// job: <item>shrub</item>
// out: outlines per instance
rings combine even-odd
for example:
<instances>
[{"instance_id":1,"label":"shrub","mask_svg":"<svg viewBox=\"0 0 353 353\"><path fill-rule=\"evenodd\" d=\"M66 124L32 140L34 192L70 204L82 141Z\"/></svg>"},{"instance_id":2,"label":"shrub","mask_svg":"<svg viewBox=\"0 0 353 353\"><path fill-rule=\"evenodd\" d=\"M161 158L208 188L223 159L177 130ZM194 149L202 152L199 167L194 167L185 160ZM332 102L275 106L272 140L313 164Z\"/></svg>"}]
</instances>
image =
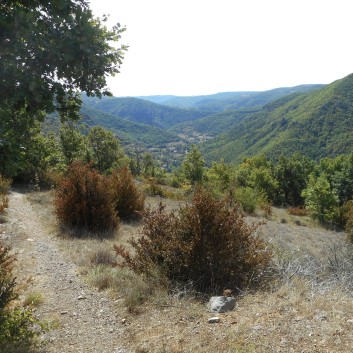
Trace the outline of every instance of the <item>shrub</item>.
<instances>
[{"instance_id":1,"label":"shrub","mask_svg":"<svg viewBox=\"0 0 353 353\"><path fill-rule=\"evenodd\" d=\"M147 182L146 193L151 196L157 196L164 197L166 196L164 191L163 190L157 183L155 178L148 178Z\"/></svg>"},{"instance_id":2,"label":"shrub","mask_svg":"<svg viewBox=\"0 0 353 353\"><path fill-rule=\"evenodd\" d=\"M57 217L62 224L77 229L82 229L99 232L111 231L117 228L119 224L119 220L114 209L110 190L107 177L99 174L97 170L92 169L90 165L86 165L76 162L69 167L68 175L61 181L55 194L54 204Z\"/></svg>"},{"instance_id":3,"label":"shrub","mask_svg":"<svg viewBox=\"0 0 353 353\"><path fill-rule=\"evenodd\" d=\"M9 190L12 180L4 178L0 173L0 213L3 213L6 208L7 208L9 204L9 200L7 194Z\"/></svg>"},{"instance_id":4,"label":"shrub","mask_svg":"<svg viewBox=\"0 0 353 353\"><path fill-rule=\"evenodd\" d=\"M253 234L259 225L248 225L237 207L229 208L226 199L218 200L202 189L196 191L192 204L180 209L178 213L174 212L167 213L164 206L161 202L156 210L145 212L143 234L138 240L132 239L130 243L134 250L134 255L125 250L123 246L115 245L116 254L123 257L123 266L127 266L137 273L144 274L151 277L156 273L160 273L170 282L176 284L187 284L192 283L194 289L204 292L214 292L227 288L243 288L248 285L256 283L262 276L271 259L271 252L267 250L265 242Z\"/></svg>"},{"instance_id":5,"label":"shrub","mask_svg":"<svg viewBox=\"0 0 353 353\"><path fill-rule=\"evenodd\" d=\"M309 215L308 211L304 208L300 207L291 207L287 209L287 213L291 215L303 217L303 216L307 216Z\"/></svg>"},{"instance_id":6,"label":"shrub","mask_svg":"<svg viewBox=\"0 0 353 353\"><path fill-rule=\"evenodd\" d=\"M0 310L5 308L9 303L11 301L17 298L18 294L15 290L15 280L12 276L13 262L15 261L15 257L10 254L10 248L4 246L0 244Z\"/></svg>"},{"instance_id":7,"label":"shrub","mask_svg":"<svg viewBox=\"0 0 353 353\"><path fill-rule=\"evenodd\" d=\"M255 212L258 201L258 197L256 192L253 188L247 187L239 187L241 188L236 188L234 192L234 196L235 200L239 203L244 211L245 212L250 214Z\"/></svg>"},{"instance_id":8,"label":"shrub","mask_svg":"<svg viewBox=\"0 0 353 353\"><path fill-rule=\"evenodd\" d=\"M16 288L16 283L12 273L15 257L10 254L10 248L0 244L0 351L3 352L23 353L28 352L33 348L38 347L39 343L38 337L40 332L35 328L44 328L38 320L34 318L30 309L26 309L14 306L13 301L18 298L18 292Z\"/></svg>"},{"instance_id":9,"label":"shrub","mask_svg":"<svg viewBox=\"0 0 353 353\"><path fill-rule=\"evenodd\" d=\"M8 192L11 185L12 181L13 180L9 179L4 178L0 173L0 194L2 195L6 195Z\"/></svg>"},{"instance_id":10,"label":"shrub","mask_svg":"<svg viewBox=\"0 0 353 353\"><path fill-rule=\"evenodd\" d=\"M125 167L119 170L114 172L110 177L109 181L112 192L114 206L116 211L121 219L130 220L140 218L140 213L144 208L144 196L139 190L135 184L134 180L130 171L126 165Z\"/></svg>"},{"instance_id":11,"label":"shrub","mask_svg":"<svg viewBox=\"0 0 353 353\"><path fill-rule=\"evenodd\" d=\"M0 193L0 213L3 213L4 212L7 207L8 209L9 202L9 198L5 195L1 195Z\"/></svg>"},{"instance_id":12,"label":"shrub","mask_svg":"<svg viewBox=\"0 0 353 353\"><path fill-rule=\"evenodd\" d=\"M346 214L345 212L346 224L345 228L347 235L348 239L352 244L353 242L353 200L351 200L346 203Z\"/></svg>"}]
</instances>

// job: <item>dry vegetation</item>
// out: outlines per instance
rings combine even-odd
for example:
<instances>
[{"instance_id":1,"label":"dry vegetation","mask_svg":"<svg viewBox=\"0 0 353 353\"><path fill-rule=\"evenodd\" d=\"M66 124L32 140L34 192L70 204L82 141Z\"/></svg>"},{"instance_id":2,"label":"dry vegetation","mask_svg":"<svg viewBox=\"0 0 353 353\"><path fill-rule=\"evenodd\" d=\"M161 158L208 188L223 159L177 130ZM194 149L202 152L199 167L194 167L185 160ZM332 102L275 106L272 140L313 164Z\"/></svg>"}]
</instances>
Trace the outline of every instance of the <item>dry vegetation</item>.
<instances>
[{"instance_id":1,"label":"dry vegetation","mask_svg":"<svg viewBox=\"0 0 353 353\"><path fill-rule=\"evenodd\" d=\"M114 299L119 310L125 318L124 323L126 327L126 346L136 353L155 352L295 352L351 352L353 341L353 302L351 294L353 287L353 269L351 251L345 244L345 234L322 229L305 217L292 215L280 209L275 209L267 222L259 231L259 235L271 243L276 253L274 266L278 274L277 279L265 290L254 292L244 291L238 296L236 309L232 312L219 315L221 320L219 324L208 324L207 319L213 315L207 312L205 303L195 299L194 294L185 286L168 292L156 282L151 281L147 282L141 277L126 269L112 268L110 264L116 260L112 246L119 243L129 247L128 240L140 234L141 226L140 222L130 223L123 223L113 237L106 239L61 237L62 249L69 254L72 260L80 266L80 271L90 283L100 290L105 290ZM28 195L34 206L40 213L50 229L56 229L55 220L51 212L51 193L36 193ZM164 199L168 209L178 209L181 202ZM146 203L155 206L160 198L147 197Z\"/></svg>"}]
</instances>

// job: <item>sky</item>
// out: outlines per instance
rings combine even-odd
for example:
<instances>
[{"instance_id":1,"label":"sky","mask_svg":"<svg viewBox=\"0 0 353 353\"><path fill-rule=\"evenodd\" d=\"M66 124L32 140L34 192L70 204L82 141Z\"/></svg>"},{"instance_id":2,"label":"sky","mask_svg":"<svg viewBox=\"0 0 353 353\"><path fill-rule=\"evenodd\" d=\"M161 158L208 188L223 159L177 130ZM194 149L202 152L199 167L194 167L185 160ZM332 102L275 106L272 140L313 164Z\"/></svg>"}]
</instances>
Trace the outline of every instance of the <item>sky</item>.
<instances>
[{"instance_id":1,"label":"sky","mask_svg":"<svg viewBox=\"0 0 353 353\"><path fill-rule=\"evenodd\" d=\"M127 29L119 43L129 45L129 49L124 58L120 73L108 80L108 86L115 96L172 95L186 96L211 94L220 92L241 91L261 91L281 87L290 87L302 84L330 83L353 72L353 47L352 43L353 25L352 16L353 2L349 0L90 0L90 7L96 16L109 15L109 24L112 25L118 22Z\"/></svg>"}]
</instances>

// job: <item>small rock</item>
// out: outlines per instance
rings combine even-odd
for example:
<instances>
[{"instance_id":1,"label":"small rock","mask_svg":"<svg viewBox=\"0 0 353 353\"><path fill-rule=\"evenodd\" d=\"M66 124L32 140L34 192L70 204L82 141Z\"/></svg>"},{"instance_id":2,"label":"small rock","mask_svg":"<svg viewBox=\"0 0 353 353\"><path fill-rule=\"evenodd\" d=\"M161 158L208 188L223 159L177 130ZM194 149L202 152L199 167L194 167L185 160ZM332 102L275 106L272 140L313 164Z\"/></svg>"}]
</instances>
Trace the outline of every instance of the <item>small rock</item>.
<instances>
[{"instance_id":1,"label":"small rock","mask_svg":"<svg viewBox=\"0 0 353 353\"><path fill-rule=\"evenodd\" d=\"M347 323L353 323L353 319L349 319L348 318Z\"/></svg>"},{"instance_id":2,"label":"small rock","mask_svg":"<svg viewBox=\"0 0 353 353\"><path fill-rule=\"evenodd\" d=\"M314 319L320 321L326 321L327 319L327 314L325 313L317 313L319 314L315 315Z\"/></svg>"},{"instance_id":3,"label":"small rock","mask_svg":"<svg viewBox=\"0 0 353 353\"><path fill-rule=\"evenodd\" d=\"M220 296L215 296L210 298L210 300L208 304L208 308L210 312L216 312L220 313L230 311L234 309L235 307L235 299L234 297Z\"/></svg>"},{"instance_id":4,"label":"small rock","mask_svg":"<svg viewBox=\"0 0 353 353\"><path fill-rule=\"evenodd\" d=\"M62 310L61 315L64 315L68 313L68 311L63 311Z\"/></svg>"},{"instance_id":5,"label":"small rock","mask_svg":"<svg viewBox=\"0 0 353 353\"><path fill-rule=\"evenodd\" d=\"M122 324L126 324L126 319L124 317L121 321Z\"/></svg>"},{"instance_id":6,"label":"small rock","mask_svg":"<svg viewBox=\"0 0 353 353\"><path fill-rule=\"evenodd\" d=\"M87 297L83 295L79 295L81 296L77 297L77 300L83 300L87 299Z\"/></svg>"},{"instance_id":7,"label":"small rock","mask_svg":"<svg viewBox=\"0 0 353 353\"><path fill-rule=\"evenodd\" d=\"M220 322L220 318L218 317L212 317L208 319L208 323L219 323Z\"/></svg>"}]
</instances>

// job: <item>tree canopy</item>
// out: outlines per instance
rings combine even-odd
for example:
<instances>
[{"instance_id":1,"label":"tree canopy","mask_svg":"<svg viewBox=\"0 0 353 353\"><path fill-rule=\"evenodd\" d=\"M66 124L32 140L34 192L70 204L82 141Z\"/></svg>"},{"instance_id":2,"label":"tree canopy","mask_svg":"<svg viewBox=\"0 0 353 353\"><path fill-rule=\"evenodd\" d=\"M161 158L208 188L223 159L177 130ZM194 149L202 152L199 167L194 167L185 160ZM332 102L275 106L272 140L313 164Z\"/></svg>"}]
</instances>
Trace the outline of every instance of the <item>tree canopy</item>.
<instances>
[{"instance_id":1,"label":"tree canopy","mask_svg":"<svg viewBox=\"0 0 353 353\"><path fill-rule=\"evenodd\" d=\"M107 16L100 19L93 16L86 0L16 0L1 0L0 5L0 155L7 156L0 167L0 172L12 177L21 172L27 149L26 144L28 132L38 121L42 121L48 112L58 111L62 121L78 119L81 102L81 92L85 92L89 96L111 95L107 88L106 77L119 72L126 46L117 47L115 43L119 41L125 29L118 24L111 29L106 26Z\"/></svg>"},{"instance_id":2,"label":"tree canopy","mask_svg":"<svg viewBox=\"0 0 353 353\"><path fill-rule=\"evenodd\" d=\"M17 1L5 0L0 3L0 85L1 109L17 110L21 108L26 108L27 112L35 113L41 110L49 112L57 109L61 115L72 117L78 112L80 101L79 92L84 91L89 95L109 95L106 85L106 76L118 73L126 46L116 48L111 44L120 40L121 34L125 29L118 24L109 31L105 25L106 17L100 19L94 18L86 0L52 0Z\"/></svg>"}]
</instances>

